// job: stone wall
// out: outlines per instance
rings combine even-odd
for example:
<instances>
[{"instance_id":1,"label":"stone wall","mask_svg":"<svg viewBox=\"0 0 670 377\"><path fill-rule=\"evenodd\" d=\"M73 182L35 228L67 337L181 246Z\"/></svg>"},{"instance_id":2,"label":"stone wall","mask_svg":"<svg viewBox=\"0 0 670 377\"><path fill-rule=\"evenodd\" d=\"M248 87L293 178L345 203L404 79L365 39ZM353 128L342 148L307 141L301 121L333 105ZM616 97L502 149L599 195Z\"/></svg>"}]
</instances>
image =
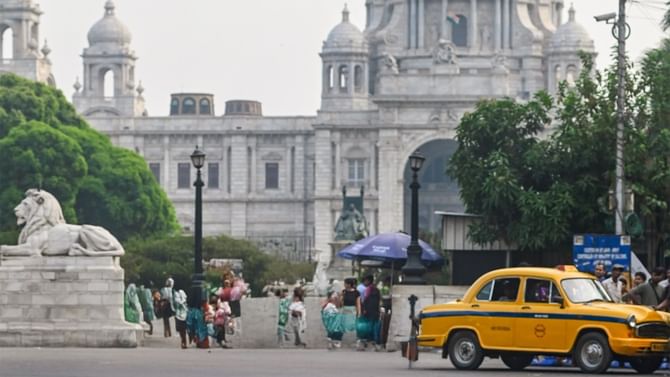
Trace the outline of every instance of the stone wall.
<instances>
[{"instance_id":1,"label":"stone wall","mask_svg":"<svg viewBox=\"0 0 670 377\"><path fill-rule=\"evenodd\" d=\"M237 348L278 348L277 337L277 323L279 299L275 297L266 298L249 298L241 301L242 315L240 322L241 331L230 338L231 344ZM407 299L412 293L420 297L416 307L418 308L435 303L447 302L461 297L468 287L438 286L395 286L392 293L393 301L393 312L387 346L387 350L397 350L399 341L405 341L409 336L409 304ZM307 329L303 338L309 348L327 348L326 332L321 320L320 310L324 299L315 297L305 297L305 304L307 311ZM347 333L343 340L343 347L352 347L355 343L355 334ZM290 341L287 346L293 346Z\"/></svg>"},{"instance_id":2,"label":"stone wall","mask_svg":"<svg viewBox=\"0 0 670 377\"><path fill-rule=\"evenodd\" d=\"M28 258L14 258L0 261L0 347L136 347L141 340L142 332L141 326L125 322L123 308L124 274L117 257L32 257Z\"/></svg>"}]
</instances>

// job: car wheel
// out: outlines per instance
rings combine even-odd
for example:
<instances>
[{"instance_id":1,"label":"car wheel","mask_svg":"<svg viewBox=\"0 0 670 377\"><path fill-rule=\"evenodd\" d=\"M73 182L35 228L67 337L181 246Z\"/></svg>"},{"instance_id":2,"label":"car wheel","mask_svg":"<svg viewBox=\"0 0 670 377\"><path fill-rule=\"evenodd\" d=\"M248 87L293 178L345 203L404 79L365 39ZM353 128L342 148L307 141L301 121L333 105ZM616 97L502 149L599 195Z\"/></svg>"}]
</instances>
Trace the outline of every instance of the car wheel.
<instances>
[{"instance_id":1,"label":"car wheel","mask_svg":"<svg viewBox=\"0 0 670 377\"><path fill-rule=\"evenodd\" d=\"M522 370L530 365L533 359L533 355L522 354L518 353L512 353L508 354L504 354L500 356L504 364L508 366L511 370L518 371Z\"/></svg>"},{"instance_id":2,"label":"car wheel","mask_svg":"<svg viewBox=\"0 0 670 377\"><path fill-rule=\"evenodd\" d=\"M612 354L606 337L600 333L592 332L584 334L580 337L573 352L573 358L582 371L586 373L603 373L608 369L612 360Z\"/></svg>"},{"instance_id":3,"label":"car wheel","mask_svg":"<svg viewBox=\"0 0 670 377\"><path fill-rule=\"evenodd\" d=\"M639 358L632 358L628 360L634 370L641 374L651 374L659 368L662 362L662 357L641 357Z\"/></svg>"},{"instance_id":4,"label":"car wheel","mask_svg":"<svg viewBox=\"0 0 670 377\"><path fill-rule=\"evenodd\" d=\"M481 365L484 355L483 351L475 334L469 331L460 331L451 336L449 342L449 356L451 359L452 363L457 369L464 370L475 370Z\"/></svg>"}]
</instances>

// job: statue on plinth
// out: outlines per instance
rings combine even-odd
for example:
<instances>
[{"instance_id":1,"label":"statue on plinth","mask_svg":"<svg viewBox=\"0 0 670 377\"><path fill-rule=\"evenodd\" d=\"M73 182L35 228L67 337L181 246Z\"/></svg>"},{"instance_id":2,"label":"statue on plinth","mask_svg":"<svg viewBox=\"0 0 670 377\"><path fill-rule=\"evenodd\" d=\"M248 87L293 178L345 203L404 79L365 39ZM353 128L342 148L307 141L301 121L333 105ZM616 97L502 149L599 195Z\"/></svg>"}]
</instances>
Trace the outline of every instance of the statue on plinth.
<instances>
[{"instance_id":1,"label":"statue on plinth","mask_svg":"<svg viewBox=\"0 0 670 377\"><path fill-rule=\"evenodd\" d=\"M0 245L0 256L121 256L125 253L123 247L115 237L102 227L90 225L72 225L65 222L61 207L57 199L47 191L36 189L30 189L25 193L25 197L14 210L17 220L17 225L23 226L18 239L18 245Z\"/></svg>"},{"instance_id":2,"label":"statue on plinth","mask_svg":"<svg viewBox=\"0 0 670 377\"><path fill-rule=\"evenodd\" d=\"M336 223L334 231L335 233L334 241L355 241L364 238L368 236L368 227L367 220L362 213L363 209L364 187L360 187L360 198L352 197L347 197L346 192L346 186L342 188L343 202L342 212Z\"/></svg>"}]
</instances>

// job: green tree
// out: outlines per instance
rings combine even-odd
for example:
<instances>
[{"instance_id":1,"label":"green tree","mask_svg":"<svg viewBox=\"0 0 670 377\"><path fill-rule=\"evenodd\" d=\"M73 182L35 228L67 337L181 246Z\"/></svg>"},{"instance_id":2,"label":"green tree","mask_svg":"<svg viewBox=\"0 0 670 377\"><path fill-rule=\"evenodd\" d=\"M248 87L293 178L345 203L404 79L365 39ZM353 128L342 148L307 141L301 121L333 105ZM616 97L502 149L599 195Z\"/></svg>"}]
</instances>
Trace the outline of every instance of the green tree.
<instances>
[{"instance_id":1,"label":"green tree","mask_svg":"<svg viewBox=\"0 0 670 377\"><path fill-rule=\"evenodd\" d=\"M593 67L591 57L583 56L584 71L572 88L563 83L554 101L545 93L540 93L526 103L518 103L510 99L480 102L473 113L464 116L457 130L459 146L448 167L448 173L459 182L462 198L468 211L482 216L482 221L470 228L470 237L476 242L483 244L499 239L518 246L522 250L554 250L567 247L574 233L605 232L604 219L610 215L603 211L602 205L613 182L614 157L614 116L610 76L591 75Z\"/></svg>"},{"instance_id":2,"label":"green tree","mask_svg":"<svg viewBox=\"0 0 670 377\"><path fill-rule=\"evenodd\" d=\"M33 187L42 188L53 193L60 201L67 221L100 225L107 228L122 241L132 237L148 237L172 234L178 229L174 208L155 180L142 157L131 151L113 146L107 137L94 130L79 116L60 91L39 83L26 80L10 74L0 76L0 234L4 239L16 231L12 209L22 199L24 190Z\"/></svg>"}]
</instances>

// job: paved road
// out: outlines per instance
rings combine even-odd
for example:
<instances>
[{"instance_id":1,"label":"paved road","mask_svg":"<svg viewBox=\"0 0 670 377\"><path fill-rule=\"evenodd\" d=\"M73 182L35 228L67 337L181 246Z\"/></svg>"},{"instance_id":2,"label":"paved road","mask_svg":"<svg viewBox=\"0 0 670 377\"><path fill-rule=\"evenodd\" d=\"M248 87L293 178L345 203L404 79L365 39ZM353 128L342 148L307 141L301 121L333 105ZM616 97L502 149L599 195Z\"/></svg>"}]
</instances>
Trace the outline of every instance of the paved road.
<instances>
[{"instance_id":1,"label":"paved road","mask_svg":"<svg viewBox=\"0 0 670 377\"><path fill-rule=\"evenodd\" d=\"M450 363L431 353L421 353L421 359L412 370L407 370L407 361L400 358L399 353L315 350L280 349L270 350L215 349L209 350L166 348L144 348L133 349L34 349L0 348L0 377L135 377L188 377L209 375L243 377L251 376L296 377L328 377L413 376L417 377L448 376L549 376L553 377L568 376L587 376L580 373L574 368L532 368L523 372L510 372L499 360L487 360L478 372L463 372L454 370ZM637 375L627 370L614 370L611 375Z\"/></svg>"}]
</instances>

